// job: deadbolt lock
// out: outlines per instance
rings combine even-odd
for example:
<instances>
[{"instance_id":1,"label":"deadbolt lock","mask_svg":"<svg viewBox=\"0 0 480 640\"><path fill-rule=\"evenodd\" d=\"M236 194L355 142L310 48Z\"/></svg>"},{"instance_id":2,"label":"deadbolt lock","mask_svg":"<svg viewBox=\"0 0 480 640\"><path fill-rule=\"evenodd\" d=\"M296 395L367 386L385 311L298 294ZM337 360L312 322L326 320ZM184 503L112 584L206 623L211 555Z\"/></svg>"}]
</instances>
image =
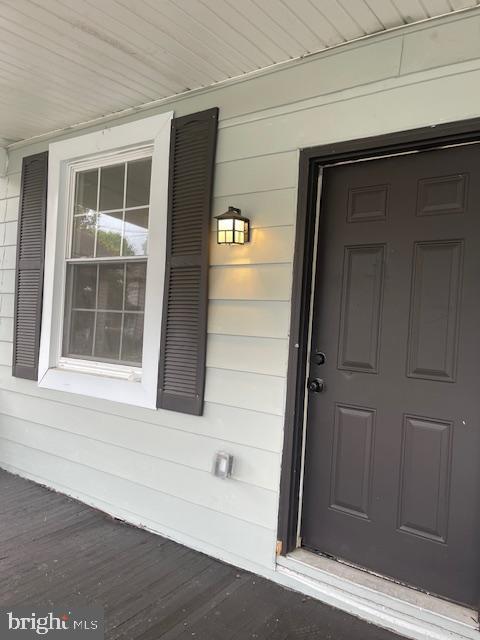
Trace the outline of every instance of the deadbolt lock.
<instances>
[{"instance_id":1,"label":"deadbolt lock","mask_svg":"<svg viewBox=\"0 0 480 640\"><path fill-rule=\"evenodd\" d=\"M314 364L318 365L322 365L325 364L326 360L326 356L324 352L318 350L313 353L312 361L313 359Z\"/></svg>"},{"instance_id":2,"label":"deadbolt lock","mask_svg":"<svg viewBox=\"0 0 480 640\"><path fill-rule=\"evenodd\" d=\"M318 378L309 378L307 383L307 387L310 392L317 393L321 393L324 389L324 381Z\"/></svg>"}]
</instances>

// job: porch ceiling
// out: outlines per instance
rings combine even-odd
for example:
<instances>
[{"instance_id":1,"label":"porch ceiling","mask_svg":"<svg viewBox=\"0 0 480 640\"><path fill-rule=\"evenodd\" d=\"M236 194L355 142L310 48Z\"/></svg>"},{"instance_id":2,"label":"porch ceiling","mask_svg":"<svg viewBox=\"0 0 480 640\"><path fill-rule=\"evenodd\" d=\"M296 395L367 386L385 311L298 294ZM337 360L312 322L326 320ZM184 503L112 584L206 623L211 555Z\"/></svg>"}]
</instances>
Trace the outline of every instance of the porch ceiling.
<instances>
[{"instance_id":1,"label":"porch ceiling","mask_svg":"<svg viewBox=\"0 0 480 640\"><path fill-rule=\"evenodd\" d=\"M477 5L480 0L3 0L0 5L0 145L28 138L224 80L346 42L360 37Z\"/></svg>"}]
</instances>

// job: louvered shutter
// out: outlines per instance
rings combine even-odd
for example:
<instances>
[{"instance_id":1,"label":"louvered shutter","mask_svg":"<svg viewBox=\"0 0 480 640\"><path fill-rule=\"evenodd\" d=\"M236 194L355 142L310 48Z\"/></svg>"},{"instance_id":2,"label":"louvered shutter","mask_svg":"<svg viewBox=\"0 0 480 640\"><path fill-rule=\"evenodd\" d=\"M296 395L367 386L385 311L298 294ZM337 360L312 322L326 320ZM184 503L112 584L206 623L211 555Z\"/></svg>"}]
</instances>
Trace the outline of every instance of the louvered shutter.
<instances>
[{"instance_id":1,"label":"louvered shutter","mask_svg":"<svg viewBox=\"0 0 480 640\"><path fill-rule=\"evenodd\" d=\"M167 256L159 372L158 407L196 415L202 415L204 393L208 292L208 257L209 233L218 115L218 108L209 110L172 120L170 155L167 248Z\"/></svg>"},{"instance_id":2,"label":"louvered shutter","mask_svg":"<svg viewBox=\"0 0 480 640\"><path fill-rule=\"evenodd\" d=\"M46 212L48 152L23 158L18 228L15 299L13 357L12 374L17 377L36 380L38 373L38 359L40 336L42 305L46 213Z\"/></svg>"}]
</instances>

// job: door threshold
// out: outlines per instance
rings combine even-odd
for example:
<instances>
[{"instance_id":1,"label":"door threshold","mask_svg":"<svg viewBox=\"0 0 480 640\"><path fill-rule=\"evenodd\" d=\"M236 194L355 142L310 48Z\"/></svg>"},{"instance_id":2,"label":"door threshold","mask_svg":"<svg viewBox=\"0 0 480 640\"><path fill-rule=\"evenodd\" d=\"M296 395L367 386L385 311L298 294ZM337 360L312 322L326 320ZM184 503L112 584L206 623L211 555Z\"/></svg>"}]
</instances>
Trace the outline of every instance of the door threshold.
<instances>
[{"instance_id":1,"label":"door threshold","mask_svg":"<svg viewBox=\"0 0 480 640\"><path fill-rule=\"evenodd\" d=\"M301 591L326 603L380 626L415 640L480 640L480 635L477 611L455 604L405 586L371 573L336 561L303 549L298 549L285 557L277 556L277 580L285 586Z\"/></svg>"}]
</instances>

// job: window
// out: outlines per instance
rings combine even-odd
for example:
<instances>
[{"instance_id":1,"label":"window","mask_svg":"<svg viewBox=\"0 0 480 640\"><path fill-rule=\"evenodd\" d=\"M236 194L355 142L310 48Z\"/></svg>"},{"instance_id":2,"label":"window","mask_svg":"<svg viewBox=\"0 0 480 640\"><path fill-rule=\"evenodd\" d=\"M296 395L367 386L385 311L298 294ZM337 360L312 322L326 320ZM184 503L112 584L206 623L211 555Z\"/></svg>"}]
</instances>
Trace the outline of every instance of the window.
<instances>
[{"instance_id":1,"label":"window","mask_svg":"<svg viewBox=\"0 0 480 640\"><path fill-rule=\"evenodd\" d=\"M145 303L151 171L151 158L147 157L91 169L75 171L74 177L70 248L67 266L63 352L64 358L74 358L141 367Z\"/></svg>"},{"instance_id":2,"label":"window","mask_svg":"<svg viewBox=\"0 0 480 640\"><path fill-rule=\"evenodd\" d=\"M39 385L155 408L156 402L165 262L170 121L173 114L168 113L51 144L49 148L49 167L43 316L39 363Z\"/></svg>"}]
</instances>

